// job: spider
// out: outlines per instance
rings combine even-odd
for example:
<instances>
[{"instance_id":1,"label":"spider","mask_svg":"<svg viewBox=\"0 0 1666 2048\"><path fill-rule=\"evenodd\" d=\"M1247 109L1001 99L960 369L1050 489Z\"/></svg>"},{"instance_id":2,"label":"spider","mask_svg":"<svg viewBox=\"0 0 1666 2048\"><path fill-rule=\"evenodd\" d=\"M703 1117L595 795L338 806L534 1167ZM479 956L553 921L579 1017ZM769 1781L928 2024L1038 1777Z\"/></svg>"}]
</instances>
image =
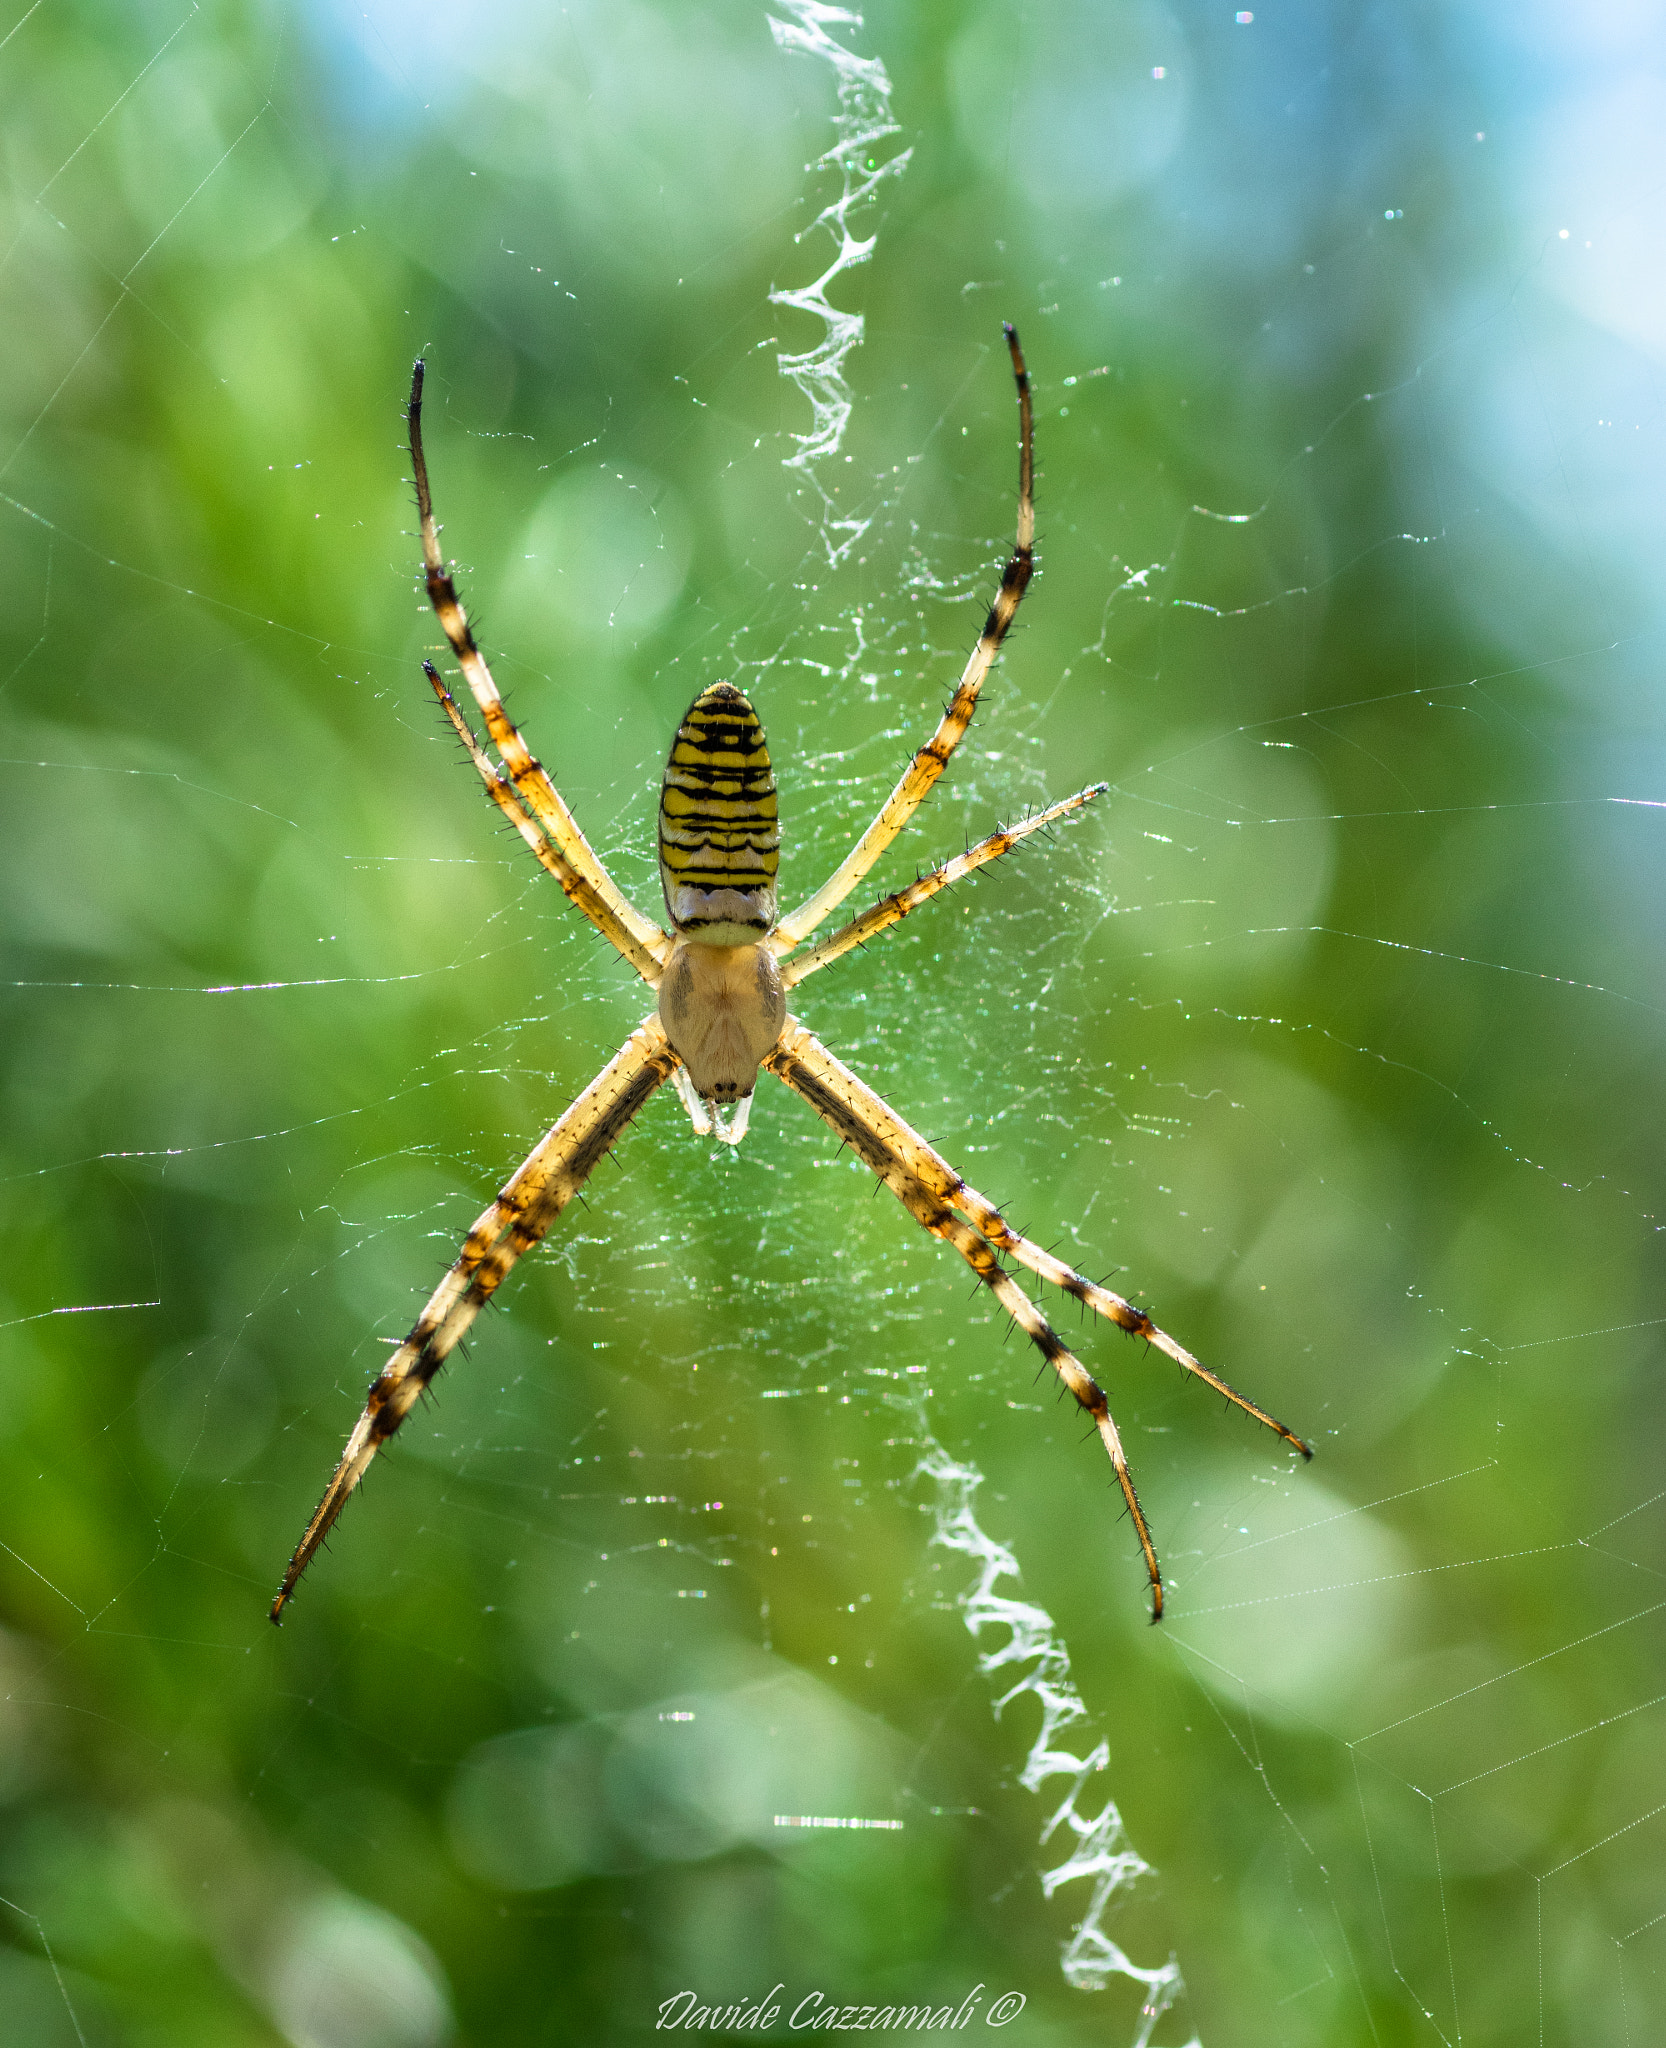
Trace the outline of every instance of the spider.
<instances>
[{"instance_id":1,"label":"spider","mask_svg":"<svg viewBox=\"0 0 1666 2048\"><path fill-rule=\"evenodd\" d=\"M806 951L799 948L860 883L934 786L970 725L982 687L1033 575L1033 410L1026 364L1014 326L1003 327L1020 404L1020 465L1016 541L981 634L940 722L833 875L799 908L777 917L779 830L776 788L760 720L742 691L723 681L702 690L676 732L662 786L657 845L670 932L641 915L617 888L508 714L472 632L439 546L421 434L424 361L415 362L407 413L427 593L499 757L494 762L432 661L422 668L493 801L574 904L656 992L658 1005L544 1137L476 1223L410 1333L376 1379L326 1492L296 1548L270 1611L274 1623L377 1451L392 1435L521 1255L534 1247L658 1088L673 1081L698 1135L741 1142L760 1067L805 1099L923 1227L961 1254L1085 1411L1106 1448L1149 1574L1154 1622L1164 1611L1160 1565L1106 1396L1005 1266L1008 1259L1158 1350L1309 1458L1312 1449L1270 1413L1228 1385L1130 1303L1033 1244L787 1009L788 991L965 877L1108 792L1099 782L986 839L878 902Z\"/></svg>"}]
</instances>

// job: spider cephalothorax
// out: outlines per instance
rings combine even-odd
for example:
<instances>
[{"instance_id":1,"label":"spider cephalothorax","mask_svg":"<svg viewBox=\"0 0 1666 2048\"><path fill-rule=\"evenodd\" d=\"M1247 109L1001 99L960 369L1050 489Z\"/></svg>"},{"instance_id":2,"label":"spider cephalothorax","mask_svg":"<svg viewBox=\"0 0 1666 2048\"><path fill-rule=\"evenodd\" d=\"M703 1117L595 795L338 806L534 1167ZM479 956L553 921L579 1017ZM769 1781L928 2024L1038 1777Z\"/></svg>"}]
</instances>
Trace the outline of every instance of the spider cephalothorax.
<instances>
[{"instance_id":1,"label":"spider cephalothorax","mask_svg":"<svg viewBox=\"0 0 1666 2048\"><path fill-rule=\"evenodd\" d=\"M797 950L872 868L932 788L970 724L981 689L1032 576L1032 406L1025 363L1012 326L1005 328L1021 409L1017 538L978 642L934 734L916 752L877 816L826 883L787 917L776 919L779 826L775 785L761 725L745 695L726 682L702 691L678 730L661 790L659 857L671 932L640 915L614 884L504 708L439 549L420 433L423 362L415 365L408 413L427 591L499 757L494 762L431 661L423 668L494 802L579 908L658 995L657 1006L541 1141L476 1223L409 1335L376 1380L330 1484L293 1556L271 1611L274 1622L380 1445L392 1435L522 1253L536 1244L655 1091L673 1077L697 1133L741 1141L760 1065L805 1099L931 1233L958 1251L1034 1344L1088 1416L1106 1448L1140 1542L1158 1618L1164 1595L1156 1555L1106 1396L1003 1264L1006 1258L1162 1352L1308 1457L1310 1448L1269 1413L1230 1387L1126 1300L1082 1276L1020 1234L913 1129L786 1010L786 991L1015 845L1107 792L1100 782L987 839L879 902L818 944Z\"/></svg>"}]
</instances>

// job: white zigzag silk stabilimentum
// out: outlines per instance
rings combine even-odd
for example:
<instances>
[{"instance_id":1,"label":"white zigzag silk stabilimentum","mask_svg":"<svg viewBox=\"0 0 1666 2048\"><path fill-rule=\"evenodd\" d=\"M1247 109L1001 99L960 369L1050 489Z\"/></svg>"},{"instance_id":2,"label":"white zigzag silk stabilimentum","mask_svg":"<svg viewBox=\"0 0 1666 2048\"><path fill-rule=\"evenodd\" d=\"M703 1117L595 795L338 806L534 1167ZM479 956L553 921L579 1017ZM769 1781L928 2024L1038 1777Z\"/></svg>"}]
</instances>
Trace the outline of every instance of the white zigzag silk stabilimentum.
<instances>
[{"instance_id":1,"label":"white zigzag silk stabilimentum","mask_svg":"<svg viewBox=\"0 0 1666 2048\"><path fill-rule=\"evenodd\" d=\"M825 60L835 71L838 93L834 146L808 168L836 171L840 191L794 239L801 243L818 229L826 229L837 244L833 259L817 278L801 287L771 291L770 302L816 316L825 323L824 339L808 350L778 354L779 371L801 390L813 408L810 430L792 434L799 447L786 463L812 479L823 503L822 531L830 565L838 565L867 531L872 518L835 517L836 507L812 466L838 452L854 404L844 376L845 359L864 337L864 316L833 306L826 293L844 273L866 262L875 247L877 232L860 241L851 231L851 216L872 198L882 182L905 171L913 151L905 149L875 165L870 152L901 131L891 116L891 84L882 61L856 55L828 33L829 23L859 24L859 16L816 0L778 0L788 18L769 17L777 46Z\"/></svg>"},{"instance_id":2,"label":"white zigzag silk stabilimentum","mask_svg":"<svg viewBox=\"0 0 1666 2048\"><path fill-rule=\"evenodd\" d=\"M1103 1738L1083 1757L1054 1744L1060 1730L1091 1719L1071 1677L1069 1655L1049 1614L1037 1605L997 1593L1000 1580L1019 1581L1019 1567L1011 1551L982 1530L973 1510L973 1498L984 1477L975 1467L955 1460L920 1427L930 1447L916 1469L935 1484L933 1543L973 1559L979 1576L957 1600L969 1631L981 1642L986 1629L1005 1628L1007 1640L978 1654L984 1673L1020 1673L996 1701L997 1716L1026 1693L1036 1697L1043 1719L1019 1777L1026 1790L1038 1792L1060 1777L1069 1781L1064 1797L1041 1829L1040 1844L1051 1848L1063 1832L1071 1844L1063 1860L1041 1873L1042 1890L1049 1899L1066 1884L1085 1878L1093 1887L1085 1910L1061 1953L1062 1974L1077 1990L1098 1991L1119 1975L1145 1986L1140 2023L1131 2048L1149 2048L1156 2025L1184 1993L1184 1981L1176 1958L1151 1969L1135 1963L1105 1929L1114 1900L1152 1869L1131 1845L1117 1805L1107 1791L1096 1811L1083 1811L1082 1801L1091 1781L1108 1768L1109 1752ZM1186 2048L1201 2048L1195 2034Z\"/></svg>"}]
</instances>

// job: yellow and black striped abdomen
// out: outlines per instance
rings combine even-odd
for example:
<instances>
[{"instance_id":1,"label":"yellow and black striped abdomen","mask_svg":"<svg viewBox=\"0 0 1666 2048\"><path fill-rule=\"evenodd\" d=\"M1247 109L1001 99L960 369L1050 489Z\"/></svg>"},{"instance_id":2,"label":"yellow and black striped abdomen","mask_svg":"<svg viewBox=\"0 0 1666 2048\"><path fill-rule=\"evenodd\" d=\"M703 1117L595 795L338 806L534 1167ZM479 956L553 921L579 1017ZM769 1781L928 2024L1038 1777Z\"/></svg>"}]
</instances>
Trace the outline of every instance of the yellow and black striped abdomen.
<instances>
[{"instance_id":1,"label":"yellow and black striped abdomen","mask_svg":"<svg viewBox=\"0 0 1666 2048\"><path fill-rule=\"evenodd\" d=\"M714 683L700 694L679 727L664 776L659 817L659 860L668 913L677 932L719 946L756 943L775 925L779 838L777 792L761 723L745 695L728 683Z\"/></svg>"}]
</instances>

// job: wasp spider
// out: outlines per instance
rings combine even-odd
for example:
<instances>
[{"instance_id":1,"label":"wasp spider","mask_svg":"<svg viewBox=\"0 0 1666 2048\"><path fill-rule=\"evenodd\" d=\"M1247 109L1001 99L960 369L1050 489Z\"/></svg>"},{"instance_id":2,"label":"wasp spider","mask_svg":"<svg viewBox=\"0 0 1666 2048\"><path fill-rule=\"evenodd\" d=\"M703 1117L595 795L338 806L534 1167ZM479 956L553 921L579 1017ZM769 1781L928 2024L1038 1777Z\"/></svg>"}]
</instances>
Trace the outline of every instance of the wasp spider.
<instances>
[{"instance_id":1,"label":"wasp spider","mask_svg":"<svg viewBox=\"0 0 1666 2048\"><path fill-rule=\"evenodd\" d=\"M817 944L798 950L871 869L933 787L970 724L982 686L1030 581L1033 566L1032 411L1026 366L1014 328L1005 328L1019 398L1021 455L1016 542L981 635L939 724L832 877L789 916L777 917L779 834L776 788L760 719L742 692L722 681L702 691L678 729L662 785L657 844L670 932L639 914L614 884L507 713L473 635L438 543L420 429L424 363L416 362L407 413L428 595L484 723L494 761L432 663L424 671L493 800L571 900L657 993L657 1006L535 1148L473 1228L412 1330L376 1380L334 1475L291 1560L271 1610L274 1622L377 1451L393 1434L520 1256L535 1246L652 1095L668 1080L676 1084L697 1134L741 1142L760 1066L804 1098L927 1229L959 1253L1038 1349L1089 1417L1107 1450L1142 1551L1157 1619L1164 1600L1159 1564L1106 1396L1008 1270L1008 1259L1159 1350L1308 1457L1311 1449L1268 1412L1226 1384L1125 1299L1084 1277L1013 1230L1001 1213L787 1010L787 991L1015 845L1107 793L1098 783L985 840L881 901Z\"/></svg>"}]
</instances>

